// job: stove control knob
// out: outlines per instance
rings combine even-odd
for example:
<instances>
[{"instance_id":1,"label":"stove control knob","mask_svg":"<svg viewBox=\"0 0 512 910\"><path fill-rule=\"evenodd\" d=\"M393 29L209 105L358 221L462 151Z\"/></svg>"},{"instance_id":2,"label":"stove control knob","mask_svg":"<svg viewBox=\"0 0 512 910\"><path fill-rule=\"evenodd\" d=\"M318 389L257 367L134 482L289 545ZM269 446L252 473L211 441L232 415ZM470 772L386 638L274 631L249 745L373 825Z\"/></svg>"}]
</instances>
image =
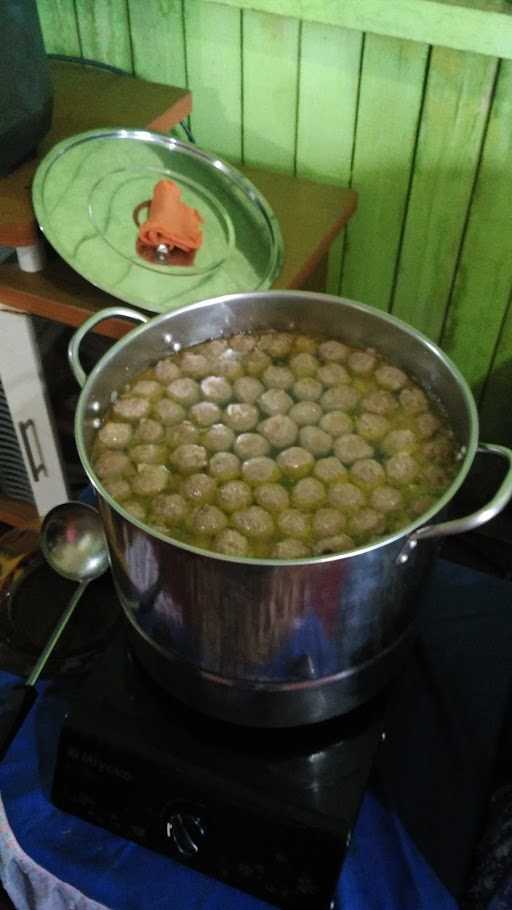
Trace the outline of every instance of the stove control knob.
<instances>
[{"instance_id":1,"label":"stove control knob","mask_svg":"<svg viewBox=\"0 0 512 910\"><path fill-rule=\"evenodd\" d=\"M199 816L188 811L174 811L170 816L166 826L166 835L181 856L188 858L192 858L198 854L201 844L206 836L206 829L204 824Z\"/></svg>"}]
</instances>

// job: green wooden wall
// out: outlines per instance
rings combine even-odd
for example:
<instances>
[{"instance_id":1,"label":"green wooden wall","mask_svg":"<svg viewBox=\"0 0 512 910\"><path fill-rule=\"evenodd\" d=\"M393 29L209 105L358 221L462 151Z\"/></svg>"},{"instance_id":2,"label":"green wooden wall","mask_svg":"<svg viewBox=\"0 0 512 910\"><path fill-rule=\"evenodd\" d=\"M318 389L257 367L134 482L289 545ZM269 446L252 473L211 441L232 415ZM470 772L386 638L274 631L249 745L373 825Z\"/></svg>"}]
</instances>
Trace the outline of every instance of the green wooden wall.
<instances>
[{"instance_id":1,"label":"green wooden wall","mask_svg":"<svg viewBox=\"0 0 512 910\"><path fill-rule=\"evenodd\" d=\"M330 257L329 289L393 313L425 332L448 352L471 384L480 406L483 439L512 442L512 307L512 62L491 56L236 7L206 0L37 0L47 51L102 61L155 81L189 86L193 92L192 129L199 144L231 159L356 188L359 194L359 211Z\"/></svg>"}]
</instances>

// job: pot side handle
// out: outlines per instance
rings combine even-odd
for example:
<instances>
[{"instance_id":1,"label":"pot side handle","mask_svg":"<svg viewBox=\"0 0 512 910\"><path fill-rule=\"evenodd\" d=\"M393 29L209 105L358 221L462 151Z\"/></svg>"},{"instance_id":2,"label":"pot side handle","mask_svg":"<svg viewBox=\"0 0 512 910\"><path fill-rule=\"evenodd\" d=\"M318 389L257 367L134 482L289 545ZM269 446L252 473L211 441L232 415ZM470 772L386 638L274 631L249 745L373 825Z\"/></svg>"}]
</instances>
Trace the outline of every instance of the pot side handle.
<instances>
[{"instance_id":1,"label":"pot side handle","mask_svg":"<svg viewBox=\"0 0 512 910\"><path fill-rule=\"evenodd\" d=\"M112 318L123 318L145 323L150 319L150 317L136 310L123 307L110 307L102 310L92 315L79 327L70 340L68 348L68 357L71 368L77 381L82 388L85 384L87 377L81 365L79 357L79 351L80 345L85 335L95 326L99 323Z\"/></svg>"},{"instance_id":2,"label":"pot side handle","mask_svg":"<svg viewBox=\"0 0 512 910\"><path fill-rule=\"evenodd\" d=\"M499 514L507 504L512 496L512 450L500 445L481 443L478 447L477 451L483 454L493 454L501 456L508 461L508 469L506 475L497 491L491 500L484 506L467 516L433 525L427 525L416 530L409 537L398 557L398 562L403 565L408 559L411 552L422 540L467 532L481 526L491 520Z\"/></svg>"}]
</instances>

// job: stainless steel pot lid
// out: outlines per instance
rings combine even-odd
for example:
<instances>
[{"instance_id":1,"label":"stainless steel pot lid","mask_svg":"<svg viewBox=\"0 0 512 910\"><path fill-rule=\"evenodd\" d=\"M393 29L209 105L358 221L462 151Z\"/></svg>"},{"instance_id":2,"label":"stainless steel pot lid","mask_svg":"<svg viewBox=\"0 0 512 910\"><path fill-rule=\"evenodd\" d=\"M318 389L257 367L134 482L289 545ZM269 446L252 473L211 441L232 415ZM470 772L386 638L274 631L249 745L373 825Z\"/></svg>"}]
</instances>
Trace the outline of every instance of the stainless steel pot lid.
<instances>
[{"instance_id":1,"label":"stainless steel pot lid","mask_svg":"<svg viewBox=\"0 0 512 910\"><path fill-rule=\"evenodd\" d=\"M267 202L250 181L234 168L217 158L179 140L142 130L102 129L76 135L56 145L41 162L35 176L33 188L34 209L41 228L48 240L66 262L91 283L118 298L158 314L215 295L269 288L279 272L282 264L282 238L278 222ZM137 227L134 218L135 208L152 197L155 184L162 179L172 179L181 190L183 201L199 211L203 219L203 242L192 265L169 265L143 260L136 251Z\"/></svg>"}]
</instances>

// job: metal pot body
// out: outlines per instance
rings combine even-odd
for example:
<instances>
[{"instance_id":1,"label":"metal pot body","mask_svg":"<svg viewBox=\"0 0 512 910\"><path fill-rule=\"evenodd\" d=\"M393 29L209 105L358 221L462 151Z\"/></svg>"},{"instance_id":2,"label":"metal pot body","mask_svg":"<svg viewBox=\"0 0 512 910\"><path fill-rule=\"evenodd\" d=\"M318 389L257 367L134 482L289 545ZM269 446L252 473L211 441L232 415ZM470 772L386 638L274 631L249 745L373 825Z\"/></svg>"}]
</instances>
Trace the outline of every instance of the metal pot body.
<instances>
[{"instance_id":1,"label":"metal pot body","mask_svg":"<svg viewBox=\"0 0 512 910\"><path fill-rule=\"evenodd\" d=\"M98 492L116 588L129 623L133 648L151 675L177 698L201 711L235 723L259 726L286 726L318 722L346 712L370 698L389 679L407 645L439 534L463 530L490 518L510 496L512 485L510 470L493 506L470 517L468 526L459 521L439 524L441 514L466 476L477 449L478 423L473 397L459 372L435 345L399 320L360 304L325 295L300 292L269 292L218 298L157 317L129 333L104 356L85 383L76 413L76 439L82 463ZM95 475L88 456L99 418L110 404L112 391L178 345L184 347L221 335L270 329L329 335L362 347L373 346L416 378L442 405L461 445L460 471L443 498L413 525L373 545L348 554L284 562L223 557L173 542L136 520L111 499ZM78 346L86 330L102 317L98 314L75 334L69 353L77 377L85 381L78 359ZM145 320L145 316L120 309L105 311L104 318L122 314Z\"/></svg>"}]
</instances>

